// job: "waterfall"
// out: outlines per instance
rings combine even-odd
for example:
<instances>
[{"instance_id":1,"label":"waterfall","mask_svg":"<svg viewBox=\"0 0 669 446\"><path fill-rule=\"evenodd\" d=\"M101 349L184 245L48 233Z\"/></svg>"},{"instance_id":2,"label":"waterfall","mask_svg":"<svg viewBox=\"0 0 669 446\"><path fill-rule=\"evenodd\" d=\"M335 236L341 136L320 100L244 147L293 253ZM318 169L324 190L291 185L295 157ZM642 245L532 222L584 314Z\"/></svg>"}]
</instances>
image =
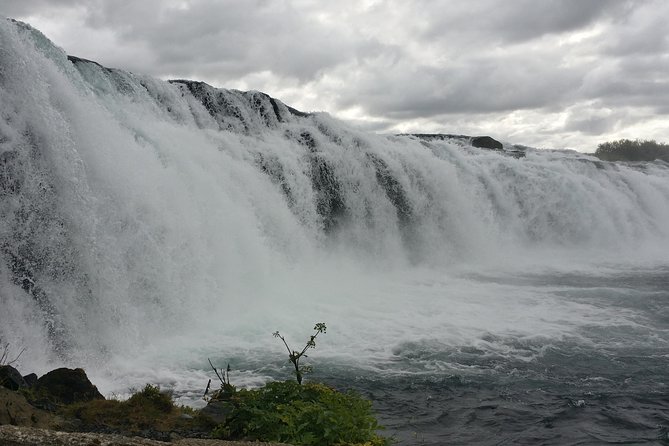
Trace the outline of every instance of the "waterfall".
<instances>
[{"instance_id":1,"label":"waterfall","mask_svg":"<svg viewBox=\"0 0 669 446\"><path fill-rule=\"evenodd\" d=\"M371 297L374 280L421 269L445 272L459 268L523 268L560 262L666 258L669 243L669 166L663 162L631 164L603 162L583 153L526 149L523 156L475 147L465 138L369 134L322 113L302 113L263 93L221 89L190 80L165 81L102 66L94 62L69 56L31 26L3 19L0 32L0 337L31 349L35 364L74 363L97 364L122 353L143 351L141 346L200 327L235 325L240 315L266 310L256 323L298 307L299 318L311 323L309 300L335 306L330 292L318 290L346 282L347 303L358 285Z\"/></svg>"}]
</instances>

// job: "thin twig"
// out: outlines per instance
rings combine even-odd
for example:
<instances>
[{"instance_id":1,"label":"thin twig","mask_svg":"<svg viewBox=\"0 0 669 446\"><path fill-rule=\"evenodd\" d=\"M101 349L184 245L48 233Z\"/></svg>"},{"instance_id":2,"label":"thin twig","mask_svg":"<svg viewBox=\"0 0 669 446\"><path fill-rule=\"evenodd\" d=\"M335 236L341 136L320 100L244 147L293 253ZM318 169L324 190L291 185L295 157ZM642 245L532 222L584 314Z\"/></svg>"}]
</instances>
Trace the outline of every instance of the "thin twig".
<instances>
[{"instance_id":1,"label":"thin twig","mask_svg":"<svg viewBox=\"0 0 669 446\"><path fill-rule=\"evenodd\" d=\"M226 382L222 379L217 370L213 365L210 359L208 358L209 363L212 368L214 371L216 375L221 382L222 385L226 384L224 383Z\"/></svg>"},{"instance_id":2,"label":"thin twig","mask_svg":"<svg viewBox=\"0 0 669 446\"><path fill-rule=\"evenodd\" d=\"M2 347L2 354L0 354L0 365L10 365L18 361L18 360L25 351L27 349L23 348L22 348L14 359L10 360L8 360L9 356L9 348L10 344L9 343L5 343Z\"/></svg>"}]
</instances>

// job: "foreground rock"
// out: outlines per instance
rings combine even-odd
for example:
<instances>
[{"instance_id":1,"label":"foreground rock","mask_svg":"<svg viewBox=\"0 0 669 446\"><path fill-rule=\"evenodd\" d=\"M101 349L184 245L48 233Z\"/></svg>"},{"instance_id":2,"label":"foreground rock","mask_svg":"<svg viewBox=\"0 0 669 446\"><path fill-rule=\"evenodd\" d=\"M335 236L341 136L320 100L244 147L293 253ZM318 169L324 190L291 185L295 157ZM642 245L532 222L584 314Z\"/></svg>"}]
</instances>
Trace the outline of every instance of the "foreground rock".
<instances>
[{"instance_id":1,"label":"foreground rock","mask_svg":"<svg viewBox=\"0 0 669 446\"><path fill-rule=\"evenodd\" d=\"M0 426L0 445L7 446L88 446L92 445L99 446L165 446L169 445L178 446L282 446L277 443L253 442L238 442L218 440L190 439L177 439L169 443L155 440L150 440L137 437L126 437L118 435L90 433L76 433L62 432L44 429L12 426Z\"/></svg>"},{"instance_id":2,"label":"foreground rock","mask_svg":"<svg viewBox=\"0 0 669 446\"><path fill-rule=\"evenodd\" d=\"M60 368L52 371L35 380L33 375L34 385L19 385L15 391L0 385L0 446L64 446L68 445L105 446L157 446L164 445L187 446L242 446L261 445L274 446L282 443L216 440L210 439L213 428L226 418L228 408L214 405L204 413L175 405L169 392L161 392L159 387L146 384L144 389L133 394L128 400L122 401L105 399L88 379L83 369ZM24 379L16 368L5 368L6 376L11 377L12 382ZM247 436L232 437L247 440Z\"/></svg>"},{"instance_id":3,"label":"foreground rock","mask_svg":"<svg viewBox=\"0 0 669 446\"><path fill-rule=\"evenodd\" d=\"M22 387L27 387L27 384L23 377L18 370L13 367L9 365L0 365L0 386L7 388L11 390L17 390Z\"/></svg>"},{"instance_id":4,"label":"foreground rock","mask_svg":"<svg viewBox=\"0 0 669 446\"><path fill-rule=\"evenodd\" d=\"M71 404L75 402L83 402L98 399L105 399L94 385L89 380L83 369L79 368L73 369L63 368L59 368L49 372L38 379L34 386L36 393L47 395L50 401L57 404Z\"/></svg>"},{"instance_id":5,"label":"foreground rock","mask_svg":"<svg viewBox=\"0 0 669 446\"><path fill-rule=\"evenodd\" d=\"M6 388L0 387L0 425L10 424L30 427L51 428L59 426L62 420L53 414L43 410L36 408L30 404L22 394L10 390ZM0 445L5 445L0 439Z\"/></svg>"}]
</instances>

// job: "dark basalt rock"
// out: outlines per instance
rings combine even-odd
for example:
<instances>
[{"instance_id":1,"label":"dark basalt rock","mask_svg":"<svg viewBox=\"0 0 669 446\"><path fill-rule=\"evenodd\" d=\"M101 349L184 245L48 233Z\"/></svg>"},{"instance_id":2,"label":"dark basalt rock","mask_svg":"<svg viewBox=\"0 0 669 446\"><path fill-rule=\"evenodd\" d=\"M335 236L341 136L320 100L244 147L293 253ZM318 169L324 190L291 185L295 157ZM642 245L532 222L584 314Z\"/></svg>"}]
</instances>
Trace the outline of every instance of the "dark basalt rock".
<instances>
[{"instance_id":1,"label":"dark basalt rock","mask_svg":"<svg viewBox=\"0 0 669 446\"><path fill-rule=\"evenodd\" d=\"M347 210L343 194L333 168L327 160L317 154L313 154L311 161L311 174L312 186L316 194L316 206L318 214L322 217L325 232L330 233L338 226L341 220L345 217Z\"/></svg>"},{"instance_id":2,"label":"dark basalt rock","mask_svg":"<svg viewBox=\"0 0 669 446\"><path fill-rule=\"evenodd\" d=\"M312 135L311 134L311 133L305 130L306 131L301 132L298 139L297 140L300 144L306 147L313 153L316 149L316 141Z\"/></svg>"},{"instance_id":3,"label":"dark basalt rock","mask_svg":"<svg viewBox=\"0 0 669 446\"><path fill-rule=\"evenodd\" d=\"M51 371L39 378L34 387L37 394L44 395L46 399L55 404L70 404L76 402L81 402L104 398L97 388L91 383L83 369L79 368L74 369L60 368Z\"/></svg>"},{"instance_id":4,"label":"dark basalt rock","mask_svg":"<svg viewBox=\"0 0 669 446\"><path fill-rule=\"evenodd\" d=\"M294 198L286 178L283 167L279 159L275 156L258 153L255 157L255 162L262 172L266 174L271 178L272 182L280 186L287 200L287 202L291 207L294 203Z\"/></svg>"},{"instance_id":5,"label":"dark basalt rock","mask_svg":"<svg viewBox=\"0 0 669 446\"><path fill-rule=\"evenodd\" d=\"M525 158L527 147L520 145L516 145L504 147L502 143L489 136L479 136L473 137L465 135L449 134L400 134L396 136L409 136L417 138L425 145L430 141L441 141L456 140L474 147L497 151L498 152L516 158Z\"/></svg>"},{"instance_id":6,"label":"dark basalt rock","mask_svg":"<svg viewBox=\"0 0 669 446\"><path fill-rule=\"evenodd\" d=\"M168 82L186 90L196 98L216 121L221 129L245 133L249 133L257 129L258 125L274 129L279 123L288 122L292 116L305 117L309 115L288 106L262 92L252 91L243 92L236 90L219 89L203 82L182 79L168 80Z\"/></svg>"},{"instance_id":7,"label":"dark basalt rock","mask_svg":"<svg viewBox=\"0 0 669 446\"><path fill-rule=\"evenodd\" d=\"M489 136L479 136L471 138L471 145L475 147L484 148L494 150L503 150L503 144Z\"/></svg>"},{"instance_id":8,"label":"dark basalt rock","mask_svg":"<svg viewBox=\"0 0 669 446\"><path fill-rule=\"evenodd\" d=\"M259 115L263 120L264 124L268 127L273 127L278 123L283 122L279 109L279 107L275 100L274 100L264 93L258 92L247 92L243 94L249 101L251 106Z\"/></svg>"},{"instance_id":9,"label":"dark basalt rock","mask_svg":"<svg viewBox=\"0 0 669 446\"><path fill-rule=\"evenodd\" d=\"M82 64L80 63L87 64L85 63L93 64L97 66L106 71L110 71L110 69L106 67L103 66L97 62L90 60L82 58L77 57L72 55L67 55L67 59L74 64Z\"/></svg>"},{"instance_id":10,"label":"dark basalt rock","mask_svg":"<svg viewBox=\"0 0 669 446\"><path fill-rule=\"evenodd\" d=\"M66 222L59 208L54 178L49 167L49 161L44 154L44 141L37 131L27 125L21 133L3 143L7 149L0 156L0 198L3 202L3 218L4 230L0 237L0 260L11 273L10 280L36 302L43 315L43 324L56 353L63 356L69 340L61 318L47 290L60 282L85 284L85 279L79 272L75 253Z\"/></svg>"},{"instance_id":11,"label":"dark basalt rock","mask_svg":"<svg viewBox=\"0 0 669 446\"><path fill-rule=\"evenodd\" d=\"M200 414L205 417L209 419L213 422L217 424L221 424L225 422L230 414L233 410L233 407L229 401L212 400L205 407L200 410Z\"/></svg>"},{"instance_id":12,"label":"dark basalt rock","mask_svg":"<svg viewBox=\"0 0 669 446\"><path fill-rule=\"evenodd\" d=\"M23 376L23 378L29 388L33 386L37 383L38 377L35 373L30 373L30 374Z\"/></svg>"},{"instance_id":13,"label":"dark basalt rock","mask_svg":"<svg viewBox=\"0 0 669 446\"><path fill-rule=\"evenodd\" d=\"M396 136L412 136L424 140L428 141L439 140L444 141L442 140L455 139L465 141L469 140L471 138L467 135L447 134L443 134L439 133L435 134L419 133L411 133L409 134L399 134Z\"/></svg>"},{"instance_id":14,"label":"dark basalt rock","mask_svg":"<svg viewBox=\"0 0 669 446\"><path fill-rule=\"evenodd\" d=\"M503 144L489 136L479 136L471 137L466 135L448 134L401 134L397 136L413 136L426 141L438 141L453 140L453 139L462 141L470 144L475 147L501 151L504 150Z\"/></svg>"},{"instance_id":15,"label":"dark basalt rock","mask_svg":"<svg viewBox=\"0 0 669 446\"><path fill-rule=\"evenodd\" d=\"M396 209L399 222L403 226L407 226L411 224L413 211L410 201L407 197L405 192L398 180L394 178L388 168L387 164L380 158L370 153L366 153L374 166L377 182L384 190L388 199Z\"/></svg>"},{"instance_id":16,"label":"dark basalt rock","mask_svg":"<svg viewBox=\"0 0 669 446\"><path fill-rule=\"evenodd\" d=\"M0 154L0 196L5 195L15 194L19 193L22 184L24 180L22 169L18 155L18 152L14 150L9 150Z\"/></svg>"},{"instance_id":17,"label":"dark basalt rock","mask_svg":"<svg viewBox=\"0 0 669 446\"><path fill-rule=\"evenodd\" d=\"M9 365L2 365L0 368L0 386L2 386L15 391L22 387L27 387L27 383L17 369Z\"/></svg>"}]
</instances>

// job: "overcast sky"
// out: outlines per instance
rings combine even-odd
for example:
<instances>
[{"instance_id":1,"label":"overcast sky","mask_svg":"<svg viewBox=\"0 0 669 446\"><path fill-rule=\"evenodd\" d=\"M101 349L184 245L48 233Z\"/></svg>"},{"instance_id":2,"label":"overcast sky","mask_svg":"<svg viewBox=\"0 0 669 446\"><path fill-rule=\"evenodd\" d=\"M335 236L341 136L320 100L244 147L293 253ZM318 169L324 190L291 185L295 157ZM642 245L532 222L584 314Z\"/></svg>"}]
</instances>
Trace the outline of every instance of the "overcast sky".
<instances>
[{"instance_id":1,"label":"overcast sky","mask_svg":"<svg viewBox=\"0 0 669 446\"><path fill-rule=\"evenodd\" d=\"M620 138L669 140L669 1L663 0L279 0L0 0L0 14L29 22L67 52L105 65L164 78L188 78L202 80L217 87L261 90L303 111L324 111L374 132L429 132L487 134L504 141L542 147L594 150L599 142Z\"/></svg>"}]
</instances>

